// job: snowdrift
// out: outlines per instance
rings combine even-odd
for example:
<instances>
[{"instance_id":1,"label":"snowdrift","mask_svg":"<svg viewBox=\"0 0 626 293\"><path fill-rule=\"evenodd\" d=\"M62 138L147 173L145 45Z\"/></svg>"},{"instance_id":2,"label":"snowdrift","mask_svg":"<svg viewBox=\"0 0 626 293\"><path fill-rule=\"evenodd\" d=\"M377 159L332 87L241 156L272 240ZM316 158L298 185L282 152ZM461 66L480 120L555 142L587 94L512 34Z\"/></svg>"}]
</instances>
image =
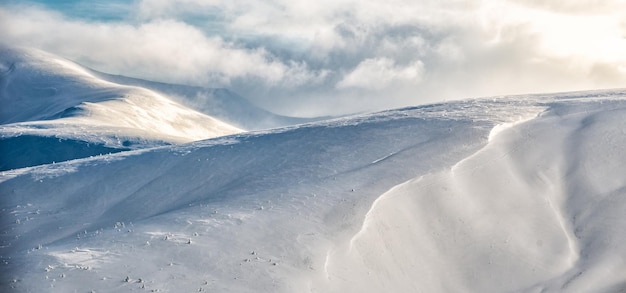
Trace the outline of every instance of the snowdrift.
<instances>
[{"instance_id":1,"label":"snowdrift","mask_svg":"<svg viewBox=\"0 0 626 293\"><path fill-rule=\"evenodd\" d=\"M620 292L626 288L626 218L622 216L626 206L626 91L609 91L468 100L388 111L272 130L233 135L182 145L137 150L2 172L0 179L2 230L0 235L1 287L8 292L119 292L149 290L156 292L503 292Z\"/></svg>"},{"instance_id":2,"label":"snowdrift","mask_svg":"<svg viewBox=\"0 0 626 293\"><path fill-rule=\"evenodd\" d=\"M120 85L100 79L89 70L69 61L41 51L0 46L0 118L0 140L2 148L2 170L48 163L106 153L176 143L182 143L241 132L238 128L179 104L158 93L143 88ZM56 149L34 157L29 156L30 150L45 150L47 146ZM13 149L26 141L28 146L19 150ZM63 152L69 155L58 155Z\"/></svg>"}]
</instances>

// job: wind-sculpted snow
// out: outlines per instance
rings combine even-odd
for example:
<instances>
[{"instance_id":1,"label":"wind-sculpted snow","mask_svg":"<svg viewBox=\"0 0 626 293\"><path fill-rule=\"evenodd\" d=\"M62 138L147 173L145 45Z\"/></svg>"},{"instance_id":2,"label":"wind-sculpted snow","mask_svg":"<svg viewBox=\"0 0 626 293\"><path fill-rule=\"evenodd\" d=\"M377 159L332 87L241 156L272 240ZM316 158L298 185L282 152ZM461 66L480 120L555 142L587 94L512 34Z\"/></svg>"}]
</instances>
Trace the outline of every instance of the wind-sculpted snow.
<instances>
[{"instance_id":1,"label":"wind-sculpted snow","mask_svg":"<svg viewBox=\"0 0 626 293\"><path fill-rule=\"evenodd\" d=\"M120 85L100 79L89 70L67 60L40 51L0 46L0 131L0 142L3 149L19 147L18 141L29 141L29 146L10 152L1 152L2 169L24 167L112 152L194 141L241 132L242 130L177 103L160 94L143 88ZM36 157L25 155L34 147L40 152ZM85 148L76 145L86 145L91 147Z\"/></svg>"},{"instance_id":2,"label":"wind-sculpted snow","mask_svg":"<svg viewBox=\"0 0 626 293\"><path fill-rule=\"evenodd\" d=\"M149 290L156 292L224 291L235 292L505 292L617 292L625 288L626 220L622 215L626 204L626 156L622 149L626 142L626 94L622 91L598 92L472 100L400 109L272 130L235 135L181 145L112 154L29 168L3 172L0 180L2 227L0 255L3 291L30 292L119 292Z\"/></svg>"},{"instance_id":3,"label":"wind-sculpted snow","mask_svg":"<svg viewBox=\"0 0 626 293\"><path fill-rule=\"evenodd\" d=\"M503 131L481 150L442 172L436 172L413 179L392 189L379 198L368 213L362 228L347 245L335 251L330 259L329 278L337 277L331 287L335 292L370 290L374 292L509 292L620 292L626 288L625 264L626 251L622 244L626 236L626 221L621 215L626 205L626 155L620 149L626 142L625 127L626 101L607 101L554 103L542 117ZM358 283L343 281L339 276L346 280L362 280Z\"/></svg>"},{"instance_id":4,"label":"wind-sculpted snow","mask_svg":"<svg viewBox=\"0 0 626 293\"><path fill-rule=\"evenodd\" d=\"M329 117L304 118L288 117L275 114L258 107L239 95L225 88L208 88L155 82L115 75L107 74L95 71L90 71L95 75L105 80L125 85L137 86L162 93L182 104L205 114L241 128L249 130L257 130L274 128L283 126L299 124L321 120Z\"/></svg>"}]
</instances>

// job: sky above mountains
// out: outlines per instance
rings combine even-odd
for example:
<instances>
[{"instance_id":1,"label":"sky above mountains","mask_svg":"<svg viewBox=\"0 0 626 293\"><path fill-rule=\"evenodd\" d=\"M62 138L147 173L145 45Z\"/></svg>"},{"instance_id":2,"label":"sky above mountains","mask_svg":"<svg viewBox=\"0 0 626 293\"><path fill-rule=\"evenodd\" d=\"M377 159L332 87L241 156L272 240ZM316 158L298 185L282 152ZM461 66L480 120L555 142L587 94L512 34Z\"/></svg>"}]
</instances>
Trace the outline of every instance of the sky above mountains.
<instances>
[{"instance_id":1,"label":"sky above mountains","mask_svg":"<svg viewBox=\"0 0 626 293\"><path fill-rule=\"evenodd\" d=\"M626 2L619 0L583 0L567 1L547 0L465 1L335 0L331 1L277 0L215 1L211 0L61 1L27 1L5 0L0 6L0 39L7 43L37 48L54 53L101 71L159 81L211 87L228 87L266 108L282 114L312 116L382 109L459 98L508 94L625 87L626 80Z\"/></svg>"}]
</instances>

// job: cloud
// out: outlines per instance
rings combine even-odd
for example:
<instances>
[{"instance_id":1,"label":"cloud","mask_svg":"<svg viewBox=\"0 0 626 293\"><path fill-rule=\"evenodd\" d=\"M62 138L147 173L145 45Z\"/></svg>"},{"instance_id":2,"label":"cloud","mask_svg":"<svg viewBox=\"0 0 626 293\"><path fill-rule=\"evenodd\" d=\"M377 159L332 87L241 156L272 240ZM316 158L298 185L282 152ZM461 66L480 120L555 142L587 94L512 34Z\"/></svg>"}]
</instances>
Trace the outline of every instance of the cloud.
<instances>
[{"instance_id":1,"label":"cloud","mask_svg":"<svg viewBox=\"0 0 626 293\"><path fill-rule=\"evenodd\" d=\"M247 48L224 40L218 36L207 36L197 28L180 21L169 19L161 19L139 24L92 22L65 19L62 15L42 10L30 9L25 13L14 13L15 11L0 10L0 15L4 21L4 27L12 28L0 33L1 38L16 44L42 48L108 72L128 75L163 81L227 86L234 79L254 79L271 86L297 86L305 82L313 82L320 74L309 71L305 63L291 60L280 60L262 48Z\"/></svg>"},{"instance_id":2,"label":"cloud","mask_svg":"<svg viewBox=\"0 0 626 293\"><path fill-rule=\"evenodd\" d=\"M335 86L338 88L350 88L352 87L373 90L380 90L394 84L405 83L416 83L420 81L423 69L423 64L420 60L406 66L397 66L394 61L388 58L374 58L364 60L352 71L344 76L342 80Z\"/></svg>"},{"instance_id":3,"label":"cloud","mask_svg":"<svg viewBox=\"0 0 626 293\"><path fill-rule=\"evenodd\" d=\"M104 71L155 80L209 86L227 86L265 108L284 114L320 115L372 110L458 98L537 92L579 90L607 87L623 87L626 83L626 2L619 0L575 0L566 2L558 0L384 0L361 1L353 0L231 0L139 0L127 5L125 19L100 21L80 19L66 13L28 7L0 6L1 38L7 42L41 48Z\"/></svg>"}]
</instances>

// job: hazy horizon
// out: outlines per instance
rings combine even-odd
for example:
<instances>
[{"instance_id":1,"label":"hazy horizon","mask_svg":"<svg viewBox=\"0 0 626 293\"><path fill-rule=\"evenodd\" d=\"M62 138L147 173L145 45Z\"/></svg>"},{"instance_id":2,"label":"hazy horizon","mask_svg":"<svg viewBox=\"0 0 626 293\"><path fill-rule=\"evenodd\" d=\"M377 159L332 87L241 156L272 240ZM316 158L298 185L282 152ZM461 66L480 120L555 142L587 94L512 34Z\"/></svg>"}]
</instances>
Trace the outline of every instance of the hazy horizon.
<instances>
[{"instance_id":1,"label":"hazy horizon","mask_svg":"<svg viewBox=\"0 0 626 293\"><path fill-rule=\"evenodd\" d=\"M0 3L0 39L9 44L38 48L64 57L101 71L163 82L229 88L267 109L282 114L298 116L329 115L390 108L470 97L615 88L626 86L626 4L622 1L544 1L528 0L506 1L369 1L365 3L353 1L320 1L316 2L275 0L262 1L162 0L89 2L81 1L11 1Z\"/></svg>"}]
</instances>

